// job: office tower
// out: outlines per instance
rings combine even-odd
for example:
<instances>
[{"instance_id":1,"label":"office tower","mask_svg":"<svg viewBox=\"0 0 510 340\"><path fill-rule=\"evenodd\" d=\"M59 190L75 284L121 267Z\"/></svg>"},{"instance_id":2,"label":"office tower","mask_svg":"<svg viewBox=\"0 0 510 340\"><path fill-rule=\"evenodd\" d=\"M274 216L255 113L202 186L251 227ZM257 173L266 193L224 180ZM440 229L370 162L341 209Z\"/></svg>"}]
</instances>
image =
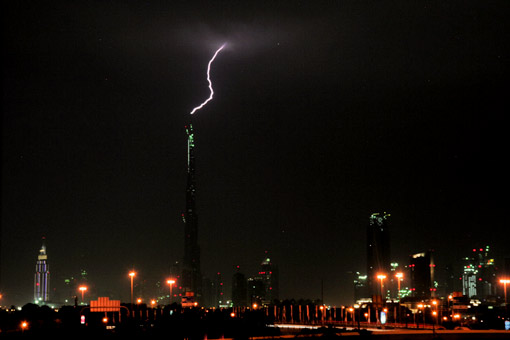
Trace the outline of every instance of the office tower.
<instances>
[{"instance_id":1,"label":"office tower","mask_svg":"<svg viewBox=\"0 0 510 340\"><path fill-rule=\"evenodd\" d=\"M47 256L45 243L45 239L43 236L43 243L41 248L39 252L38 258L36 263L36 267L34 281L34 299L35 303L41 303L49 301L49 294L50 276L49 267L47 261L48 257Z\"/></svg>"},{"instance_id":2,"label":"office tower","mask_svg":"<svg viewBox=\"0 0 510 340\"><path fill-rule=\"evenodd\" d=\"M277 266L272 263L266 251L266 256L261 263L261 267L258 273L252 277L248 279L248 293L251 304L256 303L264 305L268 305L279 299L279 275Z\"/></svg>"},{"instance_id":3,"label":"office tower","mask_svg":"<svg viewBox=\"0 0 510 340\"><path fill-rule=\"evenodd\" d=\"M200 264L200 249L198 243L198 223L197 219L195 195L196 194L195 171L194 142L194 132L191 124L185 127L188 139L187 144L187 175L186 198L186 204L185 211L182 216L185 226L184 256L182 266L182 281L181 285L186 296L193 296L196 301L200 300L201 292L202 278Z\"/></svg>"},{"instance_id":4,"label":"office tower","mask_svg":"<svg viewBox=\"0 0 510 340\"><path fill-rule=\"evenodd\" d=\"M489 253L490 246L487 246L483 248L473 248L470 256L465 257L463 258L462 289L463 294L469 297L477 297L483 299L489 296L496 295L497 284L496 271L494 263L494 259L490 258Z\"/></svg>"},{"instance_id":5,"label":"office tower","mask_svg":"<svg viewBox=\"0 0 510 340\"><path fill-rule=\"evenodd\" d=\"M377 275L384 274L389 279L391 268L389 225L389 220L390 214L384 213L374 213L370 216L367 228L367 283L368 291L371 296L380 296L382 290L380 286L381 281L377 279ZM384 280L382 280L382 284L384 285Z\"/></svg>"},{"instance_id":6,"label":"office tower","mask_svg":"<svg viewBox=\"0 0 510 340\"><path fill-rule=\"evenodd\" d=\"M412 296L421 299L428 299L435 296L436 289L434 286L434 272L435 266L433 258L432 251L428 251L426 252L418 253L410 256L410 263L409 268L410 272L411 290Z\"/></svg>"},{"instance_id":7,"label":"office tower","mask_svg":"<svg viewBox=\"0 0 510 340\"><path fill-rule=\"evenodd\" d=\"M237 266L236 271L233 276L232 281L232 302L234 307L243 307L248 305L247 296L247 281L245 275L239 271L239 266Z\"/></svg>"}]
</instances>

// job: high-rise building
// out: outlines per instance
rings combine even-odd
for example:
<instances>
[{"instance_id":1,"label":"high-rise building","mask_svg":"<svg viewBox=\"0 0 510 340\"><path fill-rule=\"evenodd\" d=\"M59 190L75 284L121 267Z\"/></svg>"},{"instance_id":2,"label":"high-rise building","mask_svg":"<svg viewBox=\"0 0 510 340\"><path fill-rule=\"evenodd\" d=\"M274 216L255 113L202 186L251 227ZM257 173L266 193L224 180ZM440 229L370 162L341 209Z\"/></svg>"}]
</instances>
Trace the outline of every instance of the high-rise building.
<instances>
[{"instance_id":1,"label":"high-rise building","mask_svg":"<svg viewBox=\"0 0 510 340\"><path fill-rule=\"evenodd\" d=\"M248 306L247 295L247 281L245 275L239 271L239 265L236 268L237 271L234 273L232 281L232 302L234 307L241 307Z\"/></svg>"},{"instance_id":2,"label":"high-rise building","mask_svg":"<svg viewBox=\"0 0 510 340\"><path fill-rule=\"evenodd\" d=\"M216 307L218 306L216 298L216 282L207 277L204 276L202 282L202 287L201 306L207 308Z\"/></svg>"},{"instance_id":3,"label":"high-rise building","mask_svg":"<svg viewBox=\"0 0 510 340\"><path fill-rule=\"evenodd\" d=\"M434 286L434 272L435 266L433 258L432 251L421 252L410 256L410 263L409 268L410 272L411 290L412 296L421 299L428 299L435 296L436 289Z\"/></svg>"},{"instance_id":4,"label":"high-rise building","mask_svg":"<svg viewBox=\"0 0 510 340\"><path fill-rule=\"evenodd\" d=\"M49 267L47 261L48 257L46 251L45 239L43 236L43 243L41 248L37 259L35 272L34 283L34 299L35 303L41 303L48 302L50 298L49 293L50 280L50 276Z\"/></svg>"},{"instance_id":5,"label":"high-rise building","mask_svg":"<svg viewBox=\"0 0 510 340\"><path fill-rule=\"evenodd\" d=\"M489 246L482 248L473 248L471 255L463 258L462 289L463 294L469 297L477 297L483 299L489 296L496 295L497 284L496 275L496 271L494 263L494 259L490 258L489 253Z\"/></svg>"},{"instance_id":6,"label":"high-rise building","mask_svg":"<svg viewBox=\"0 0 510 340\"><path fill-rule=\"evenodd\" d=\"M184 255L182 266L182 280L181 285L184 291L187 296L194 296L195 301L199 301L201 296L202 277L200 265L200 249L198 243L198 220L196 210L196 204L195 197L196 193L195 170L194 144L195 140L191 123L186 129L188 139L187 144L187 175L186 198L186 204L185 211L182 216L185 226Z\"/></svg>"},{"instance_id":7,"label":"high-rise building","mask_svg":"<svg viewBox=\"0 0 510 340\"><path fill-rule=\"evenodd\" d=\"M279 299L279 275L277 266L272 263L266 251L266 256L261 263L260 271L252 277L248 279L248 293L251 304L256 303L264 305L268 305Z\"/></svg>"},{"instance_id":8,"label":"high-rise building","mask_svg":"<svg viewBox=\"0 0 510 340\"><path fill-rule=\"evenodd\" d=\"M216 280L215 303L215 307L219 307L225 304L224 285L221 273L217 271Z\"/></svg>"},{"instance_id":9,"label":"high-rise building","mask_svg":"<svg viewBox=\"0 0 510 340\"><path fill-rule=\"evenodd\" d=\"M384 213L374 213L370 216L367 228L367 283L368 291L371 296L380 296L382 290L379 286L380 282L377 278L378 275L383 274L389 277L391 270L390 238L389 233L389 220L390 214Z\"/></svg>"}]
</instances>

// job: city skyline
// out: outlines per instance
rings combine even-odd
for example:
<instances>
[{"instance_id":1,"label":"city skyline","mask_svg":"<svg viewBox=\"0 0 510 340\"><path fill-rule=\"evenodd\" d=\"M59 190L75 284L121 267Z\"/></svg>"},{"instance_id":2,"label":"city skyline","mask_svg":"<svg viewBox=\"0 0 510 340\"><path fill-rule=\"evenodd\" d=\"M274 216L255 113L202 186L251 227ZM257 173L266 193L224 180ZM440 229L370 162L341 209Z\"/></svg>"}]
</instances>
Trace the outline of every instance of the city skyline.
<instances>
[{"instance_id":1,"label":"city skyline","mask_svg":"<svg viewBox=\"0 0 510 340\"><path fill-rule=\"evenodd\" d=\"M383 295L385 300L398 301L403 297L405 302L416 301L428 301L432 299L446 299L453 294L492 303L503 296L503 287L500 280L509 277L510 269L510 258L495 261L488 245L481 248L465 249L461 260L464 266L452 269L451 262L436 265L433 259L433 250L409 255L409 261L394 262L398 259L388 257L388 266L380 266L376 269L370 265L373 254L368 250L367 257L367 270L364 275L357 272L356 276L348 275L353 279L352 294L346 305L370 301L382 303L377 296ZM313 298L295 297L279 298L279 281L278 268L270 258L270 254L266 250L258 271L245 274L238 264L230 272L224 273L217 272L214 278L201 276L200 294L196 295L196 291L191 289L185 279L186 267L178 266L176 273L154 282L149 282L133 268L128 275L136 279L134 292L136 297L145 303L155 301L160 304L167 300L168 289L165 285L165 281L171 280L174 287L172 300L179 303L190 291L195 293L190 300L208 308L212 307L249 306L253 304L270 305L275 301L292 300L297 301L306 300L324 303L336 306L322 296ZM95 282L88 282L86 270L80 268L81 278L67 278L56 284L56 291L50 292L49 268L44 236L43 244L37 257L33 303L54 305L73 304L75 300L82 303L105 294L94 290ZM374 226L383 227L385 235L383 239L388 237L390 214L373 213L368 219L368 230ZM243 293L235 292L234 287L241 284L237 275L241 275L244 281L244 299L240 297ZM222 276L232 276L232 287L223 284ZM366 244L367 250L374 246L374 236L368 236ZM374 258L385 258L384 253L391 251L387 245L384 251ZM110 291L116 299L123 296L122 292ZM82 288L87 291L88 299L84 300ZM241 306L239 300L245 301ZM360 285L359 279L364 277Z\"/></svg>"},{"instance_id":2,"label":"city skyline","mask_svg":"<svg viewBox=\"0 0 510 340\"><path fill-rule=\"evenodd\" d=\"M225 40L229 43L214 64L215 98L193 116L193 125L200 134L196 142L197 170L197 210L200 214L201 267L205 277L224 272L226 283L237 264L248 277L258 269L261 254L268 250L280 269L280 298L320 298L322 281L325 296L333 304L345 304L353 297L351 273L366 268L366 219L375 212L390 212L392 257L404 263L410 255L434 249L435 263L460 265L466 249L490 245L498 262L509 255L506 237L504 193L507 187L504 140L509 51L505 39L509 28L502 23L509 6L503 2L457 2L427 6L402 1L390 4L350 1L326 5L302 4L291 7L280 1L267 6L218 2L204 7L194 2L184 5L115 2L88 6L58 1L49 6L21 1L3 6L4 30L2 162L1 288L6 300L33 296L33 266L42 235L46 237L52 283L85 270L98 291L129 293L128 271L134 269L149 281L162 280L184 253L182 215L185 204L186 176L186 141L184 128L189 122L189 111L208 94L203 72L211 55Z\"/></svg>"}]
</instances>

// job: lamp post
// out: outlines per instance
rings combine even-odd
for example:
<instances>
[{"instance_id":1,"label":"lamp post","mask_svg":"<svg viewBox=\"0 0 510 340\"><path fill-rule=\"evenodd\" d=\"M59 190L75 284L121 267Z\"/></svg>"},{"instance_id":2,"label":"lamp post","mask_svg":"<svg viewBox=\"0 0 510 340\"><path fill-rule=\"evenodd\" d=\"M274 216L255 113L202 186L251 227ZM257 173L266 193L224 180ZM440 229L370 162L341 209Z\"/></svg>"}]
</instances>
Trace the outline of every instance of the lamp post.
<instances>
[{"instance_id":1,"label":"lamp post","mask_svg":"<svg viewBox=\"0 0 510 340\"><path fill-rule=\"evenodd\" d=\"M360 305L358 304L354 304L355 311L358 311L357 325L357 329L360 330L360 320L361 316L360 311Z\"/></svg>"},{"instance_id":2,"label":"lamp post","mask_svg":"<svg viewBox=\"0 0 510 340\"><path fill-rule=\"evenodd\" d=\"M504 289L505 307L507 303L507 284L510 283L510 279L500 279L500 281L498 281L504 285Z\"/></svg>"},{"instance_id":3,"label":"lamp post","mask_svg":"<svg viewBox=\"0 0 510 340\"><path fill-rule=\"evenodd\" d=\"M354 327L355 318L354 313L354 308L351 307L348 309L351 313L351 321Z\"/></svg>"},{"instance_id":4,"label":"lamp post","mask_svg":"<svg viewBox=\"0 0 510 340\"><path fill-rule=\"evenodd\" d=\"M401 272L397 273L395 274L397 275L395 275L397 279L398 291L398 296L397 296L399 303L400 301L400 287L401 281L403 277L403 273Z\"/></svg>"},{"instance_id":5,"label":"lamp post","mask_svg":"<svg viewBox=\"0 0 510 340\"><path fill-rule=\"evenodd\" d=\"M417 306L420 310L421 314L422 312L423 322L423 328L425 328L425 320L424 309L424 305L422 304L418 304ZM418 328L417 326L418 329L419 327L419 321L417 321Z\"/></svg>"},{"instance_id":6,"label":"lamp post","mask_svg":"<svg viewBox=\"0 0 510 340\"><path fill-rule=\"evenodd\" d=\"M84 304L84 296L85 290L86 292L88 288L85 286L81 286L77 289L81 291L82 297L82 304Z\"/></svg>"},{"instance_id":7,"label":"lamp post","mask_svg":"<svg viewBox=\"0 0 510 340\"><path fill-rule=\"evenodd\" d=\"M436 309L432 311L433 321L432 319L433 327L433 337L435 337L435 325L438 320L438 301L433 299L432 304L435 308Z\"/></svg>"},{"instance_id":8,"label":"lamp post","mask_svg":"<svg viewBox=\"0 0 510 340\"><path fill-rule=\"evenodd\" d=\"M380 281L381 295L381 302L382 304L384 294L383 293L383 280L386 279L386 275L382 274L378 274L380 275L377 275L377 279L381 280Z\"/></svg>"},{"instance_id":9,"label":"lamp post","mask_svg":"<svg viewBox=\"0 0 510 340\"><path fill-rule=\"evenodd\" d=\"M508 314L507 294L507 284L510 283L510 279L500 279L500 281L499 282L503 284L504 289L505 309L506 314Z\"/></svg>"},{"instance_id":10,"label":"lamp post","mask_svg":"<svg viewBox=\"0 0 510 340\"><path fill-rule=\"evenodd\" d=\"M399 272L395 274L395 275L397 279L398 290L397 290L398 308L398 322L401 323L400 312L400 291L401 281L403 278L403 273L401 272Z\"/></svg>"},{"instance_id":11,"label":"lamp post","mask_svg":"<svg viewBox=\"0 0 510 340\"><path fill-rule=\"evenodd\" d=\"M176 281L173 279L169 279L167 280L167 284L169 284L170 288L170 294L169 303L171 304L173 299L172 292L172 288Z\"/></svg>"},{"instance_id":12,"label":"lamp post","mask_svg":"<svg viewBox=\"0 0 510 340\"><path fill-rule=\"evenodd\" d=\"M131 312L132 316L134 315L133 304L133 281L136 274L134 271L130 271L128 275L129 275L131 284L131 292L130 298L131 308Z\"/></svg>"}]
</instances>

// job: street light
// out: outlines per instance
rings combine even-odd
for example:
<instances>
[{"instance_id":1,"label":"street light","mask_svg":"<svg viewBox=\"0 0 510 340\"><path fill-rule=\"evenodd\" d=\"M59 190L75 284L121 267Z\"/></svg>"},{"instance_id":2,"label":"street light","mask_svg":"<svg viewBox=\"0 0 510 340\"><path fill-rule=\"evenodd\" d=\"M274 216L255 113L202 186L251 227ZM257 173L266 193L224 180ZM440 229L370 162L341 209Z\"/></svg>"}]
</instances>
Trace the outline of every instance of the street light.
<instances>
[{"instance_id":1,"label":"street light","mask_svg":"<svg viewBox=\"0 0 510 340\"><path fill-rule=\"evenodd\" d=\"M127 275L129 275L131 283L131 298L130 296L131 308L132 316L134 316L133 305L133 280L136 275L137 274L133 271L132 271Z\"/></svg>"},{"instance_id":2,"label":"street light","mask_svg":"<svg viewBox=\"0 0 510 340\"><path fill-rule=\"evenodd\" d=\"M401 281L403 278L403 273L401 272L397 273L395 274L397 275L395 275L397 279L398 289L398 299L400 302L400 287Z\"/></svg>"},{"instance_id":3,"label":"street light","mask_svg":"<svg viewBox=\"0 0 510 340\"><path fill-rule=\"evenodd\" d=\"M500 279L500 281L498 281L504 285L504 291L505 303L505 307L507 304L507 284L509 284L510 283L510 279Z\"/></svg>"},{"instance_id":4,"label":"street light","mask_svg":"<svg viewBox=\"0 0 510 340\"><path fill-rule=\"evenodd\" d=\"M355 311L358 311L357 326L358 330L360 330L360 321L361 317L360 306L359 304L354 304Z\"/></svg>"},{"instance_id":5,"label":"street light","mask_svg":"<svg viewBox=\"0 0 510 340\"><path fill-rule=\"evenodd\" d=\"M77 289L81 291L82 297L82 303L84 303L84 296L85 290L86 292L88 288L85 286L81 286Z\"/></svg>"},{"instance_id":6,"label":"street light","mask_svg":"<svg viewBox=\"0 0 510 340\"><path fill-rule=\"evenodd\" d=\"M386 279L386 275L382 274L378 274L380 275L377 275L377 279L381 280L380 281L381 293L381 304L383 301L383 295L384 297L383 290L383 280Z\"/></svg>"},{"instance_id":7,"label":"street light","mask_svg":"<svg viewBox=\"0 0 510 340\"><path fill-rule=\"evenodd\" d=\"M28 327L28 322L24 321L22 321L20 325L22 331L22 335L24 332Z\"/></svg>"},{"instance_id":8,"label":"street light","mask_svg":"<svg viewBox=\"0 0 510 340\"><path fill-rule=\"evenodd\" d=\"M425 306L422 304L418 304L417 306L421 311L423 318L423 328L425 328L425 309L424 311ZM419 325L419 322L416 323Z\"/></svg>"},{"instance_id":9,"label":"street light","mask_svg":"<svg viewBox=\"0 0 510 340\"><path fill-rule=\"evenodd\" d=\"M170 287L170 298L169 300L170 304L171 304L173 299L172 292L173 283L174 284L177 282L173 279L168 279L167 281L167 285L168 283Z\"/></svg>"}]
</instances>

